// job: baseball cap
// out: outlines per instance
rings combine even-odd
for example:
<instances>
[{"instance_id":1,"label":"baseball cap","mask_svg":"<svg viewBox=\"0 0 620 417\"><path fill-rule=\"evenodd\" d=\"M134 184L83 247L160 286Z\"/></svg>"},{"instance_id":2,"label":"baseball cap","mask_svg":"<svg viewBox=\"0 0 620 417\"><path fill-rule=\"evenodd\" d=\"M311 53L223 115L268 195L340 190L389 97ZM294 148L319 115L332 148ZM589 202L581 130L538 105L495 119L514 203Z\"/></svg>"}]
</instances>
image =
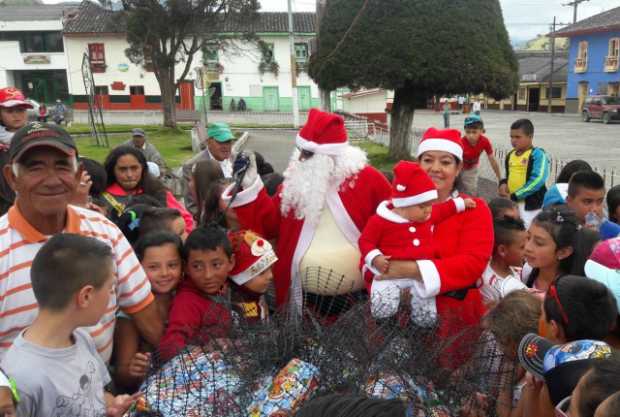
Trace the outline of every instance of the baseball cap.
<instances>
[{"instance_id":1,"label":"baseball cap","mask_svg":"<svg viewBox=\"0 0 620 417\"><path fill-rule=\"evenodd\" d=\"M528 333L520 342L517 352L519 361L526 370L540 379L543 379L544 375L544 362L545 354L553 347L553 343L548 340L533 333Z\"/></svg>"},{"instance_id":2,"label":"baseball cap","mask_svg":"<svg viewBox=\"0 0 620 417\"><path fill-rule=\"evenodd\" d=\"M232 140L235 138L228 124L221 122L216 122L218 123L213 123L208 126L207 136L214 139L218 142L227 142Z\"/></svg>"},{"instance_id":3,"label":"baseball cap","mask_svg":"<svg viewBox=\"0 0 620 417\"><path fill-rule=\"evenodd\" d=\"M471 115L465 118L464 122L464 126L467 127L472 125L476 123L480 123L483 124L482 118L478 115L474 115L476 114L472 115Z\"/></svg>"},{"instance_id":4,"label":"baseball cap","mask_svg":"<svg viewBox=\"0 0 620 417\"><path fill-rule=\"evenodd\" d=\"M132 130L132 136L139 136L144 137L145 135L145 133L143 129L139 128L135 128L133 129Z\"/></svg>"},{"instance_id":5,"label":"baseball cap","mask_svg":"<svg viewBox=\"0 0 620 417\"><path fill-rule=\"evenodd\" d=\"M74 139L62 128L54 124L31 122L14 133L9 150L9 161L18 161L26 151L41 146L46 146L55 148L70 156L77 156L78 152Z\"/></svg>"},{"instance_id":6,"label":"baseball cap","mask_svg":"<svg viewBox=\"0 0 620 417\"><path fill-rule=\"evenodd\" d=\"M8 108L21 106L22 107L33 108L33 105L28 101L26 99L22 91L14 87L8 87L0 89L0 107Z\"/></svg>"}]
</instances>

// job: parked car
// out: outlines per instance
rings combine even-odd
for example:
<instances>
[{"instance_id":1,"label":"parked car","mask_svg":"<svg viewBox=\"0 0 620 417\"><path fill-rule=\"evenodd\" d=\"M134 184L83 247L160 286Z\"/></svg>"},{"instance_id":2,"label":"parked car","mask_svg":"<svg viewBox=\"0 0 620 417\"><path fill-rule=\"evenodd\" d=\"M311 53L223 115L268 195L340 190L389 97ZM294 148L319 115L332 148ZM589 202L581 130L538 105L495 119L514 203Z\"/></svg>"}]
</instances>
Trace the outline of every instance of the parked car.
<instances>
[{"instance_id":1,"label":"parked car","mask_svg":"<svg viewBox=\"0 0 620 417\"><path fill-rule=\"evenodd\" d=\"M615 120L620 120L620 97L612 96L604 96L591 96L586 98L583 111L582 112L582 117L584 122L588 122L592 119L601 119L603 123L607 124Z\"/></svg>"}]
</instances>

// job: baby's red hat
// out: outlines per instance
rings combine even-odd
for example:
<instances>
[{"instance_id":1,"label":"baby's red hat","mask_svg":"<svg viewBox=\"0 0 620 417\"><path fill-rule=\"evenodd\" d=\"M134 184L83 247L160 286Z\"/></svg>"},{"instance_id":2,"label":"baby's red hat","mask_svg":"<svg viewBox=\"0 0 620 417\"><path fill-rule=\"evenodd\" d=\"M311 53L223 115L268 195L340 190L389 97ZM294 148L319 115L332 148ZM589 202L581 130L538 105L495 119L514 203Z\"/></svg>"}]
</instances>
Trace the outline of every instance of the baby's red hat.
<instances>
[{"instance_id":1,"label":"baby's red hat","mask_svg":"<svg viewBox=\"0 0 620 417\"><path fill-rule=\"evenodd\" d=\"M438 198L436 187L426 172L416 163L408 161L399 161L394 168L394 177L392 187L392 205L395 207L403 207L421 204Z\"/></svg>"},{"instance_id":2,"label":"baby's red hat","mask_svg":"<svg viewBox=\"0 0 620 417\"><path fill-rule=\"evenodd\" d=\"M278 260L271 244L266 240L250 230L242 230L229 233L229 238L232 244L235 258L235 265L230 274L229 278L238 285L242 285L246 283L263 272Z\"/></svg>"}]
</instances>

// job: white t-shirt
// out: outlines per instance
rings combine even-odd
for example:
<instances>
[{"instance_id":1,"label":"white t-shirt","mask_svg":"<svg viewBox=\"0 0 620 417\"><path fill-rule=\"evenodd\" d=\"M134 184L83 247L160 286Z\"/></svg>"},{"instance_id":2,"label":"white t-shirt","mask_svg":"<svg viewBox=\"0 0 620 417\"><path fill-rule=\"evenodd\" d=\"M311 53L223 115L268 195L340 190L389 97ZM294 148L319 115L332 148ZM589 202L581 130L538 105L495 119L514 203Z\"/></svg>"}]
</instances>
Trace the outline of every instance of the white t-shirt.
<instances>
[{"instance_id":1,"label":"white t-shirt","mask_svg":"<svg viewBox=\"0 0 620 417\"><path fill-rule=\"evenodd\" d=\"M484 303L496 302L499 301L512 291L523 289L527 289L526 285L521 281L519 271L512 267L512 274L507 276L503 277L493 270L490 263L489 263L482 275L482 284L479 290L483 298Z\"/></svg>"}]
</instances>

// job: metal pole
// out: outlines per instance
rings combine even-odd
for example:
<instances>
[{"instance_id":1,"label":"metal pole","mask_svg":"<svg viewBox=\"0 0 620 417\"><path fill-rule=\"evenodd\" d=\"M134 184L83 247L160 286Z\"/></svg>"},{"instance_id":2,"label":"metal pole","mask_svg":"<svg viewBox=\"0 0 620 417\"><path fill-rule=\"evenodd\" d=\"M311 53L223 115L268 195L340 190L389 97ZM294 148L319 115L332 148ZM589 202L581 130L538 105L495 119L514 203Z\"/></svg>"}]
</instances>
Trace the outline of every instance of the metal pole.
<instances>
[{"instance_id":1,"label":"metal pole","mask_svg":"<svg viewBox=\"0 0 620 417\"><path fill-rule=\"evenodd\" d=\"M319 46L320 28L321 21L326 9L326 4L327 0L317 0L316 5L316 40L315 44L318 50L313 53L318 53ZM331 92L327 90L319 89L321 108L324 111L331 112Z\"/></svg>"},{"instance_id":2,"label":"metal pole","mask_svg":"<svg viewBox=\"0 0 620 417\"><path fill-rule=\"evenodd\" d=\"M555 35L554 35L556 28L556 17L554 16L552 27L552 30L550 35L551 49L551 56L550 71L548 85L549 85L548 90L548 113L552 113L553 95L553 80L554 70L555 48Z\"/></svg>"},{"instance_id":3,"label":"metal pole","mask_svg":"<svg viewBox=\"0 0 620 417\"><path fill-rule=\"evenodd\" d=\"M294 128L298 128L300 124L299 117L299 109L297 85L297 71L296 67L295 44L293 21L292 4L292 0L288 0L288 17L289 37L290 57L291 79L292 102L293 118L293 124Z\"/></svg>"}]
</instances>

